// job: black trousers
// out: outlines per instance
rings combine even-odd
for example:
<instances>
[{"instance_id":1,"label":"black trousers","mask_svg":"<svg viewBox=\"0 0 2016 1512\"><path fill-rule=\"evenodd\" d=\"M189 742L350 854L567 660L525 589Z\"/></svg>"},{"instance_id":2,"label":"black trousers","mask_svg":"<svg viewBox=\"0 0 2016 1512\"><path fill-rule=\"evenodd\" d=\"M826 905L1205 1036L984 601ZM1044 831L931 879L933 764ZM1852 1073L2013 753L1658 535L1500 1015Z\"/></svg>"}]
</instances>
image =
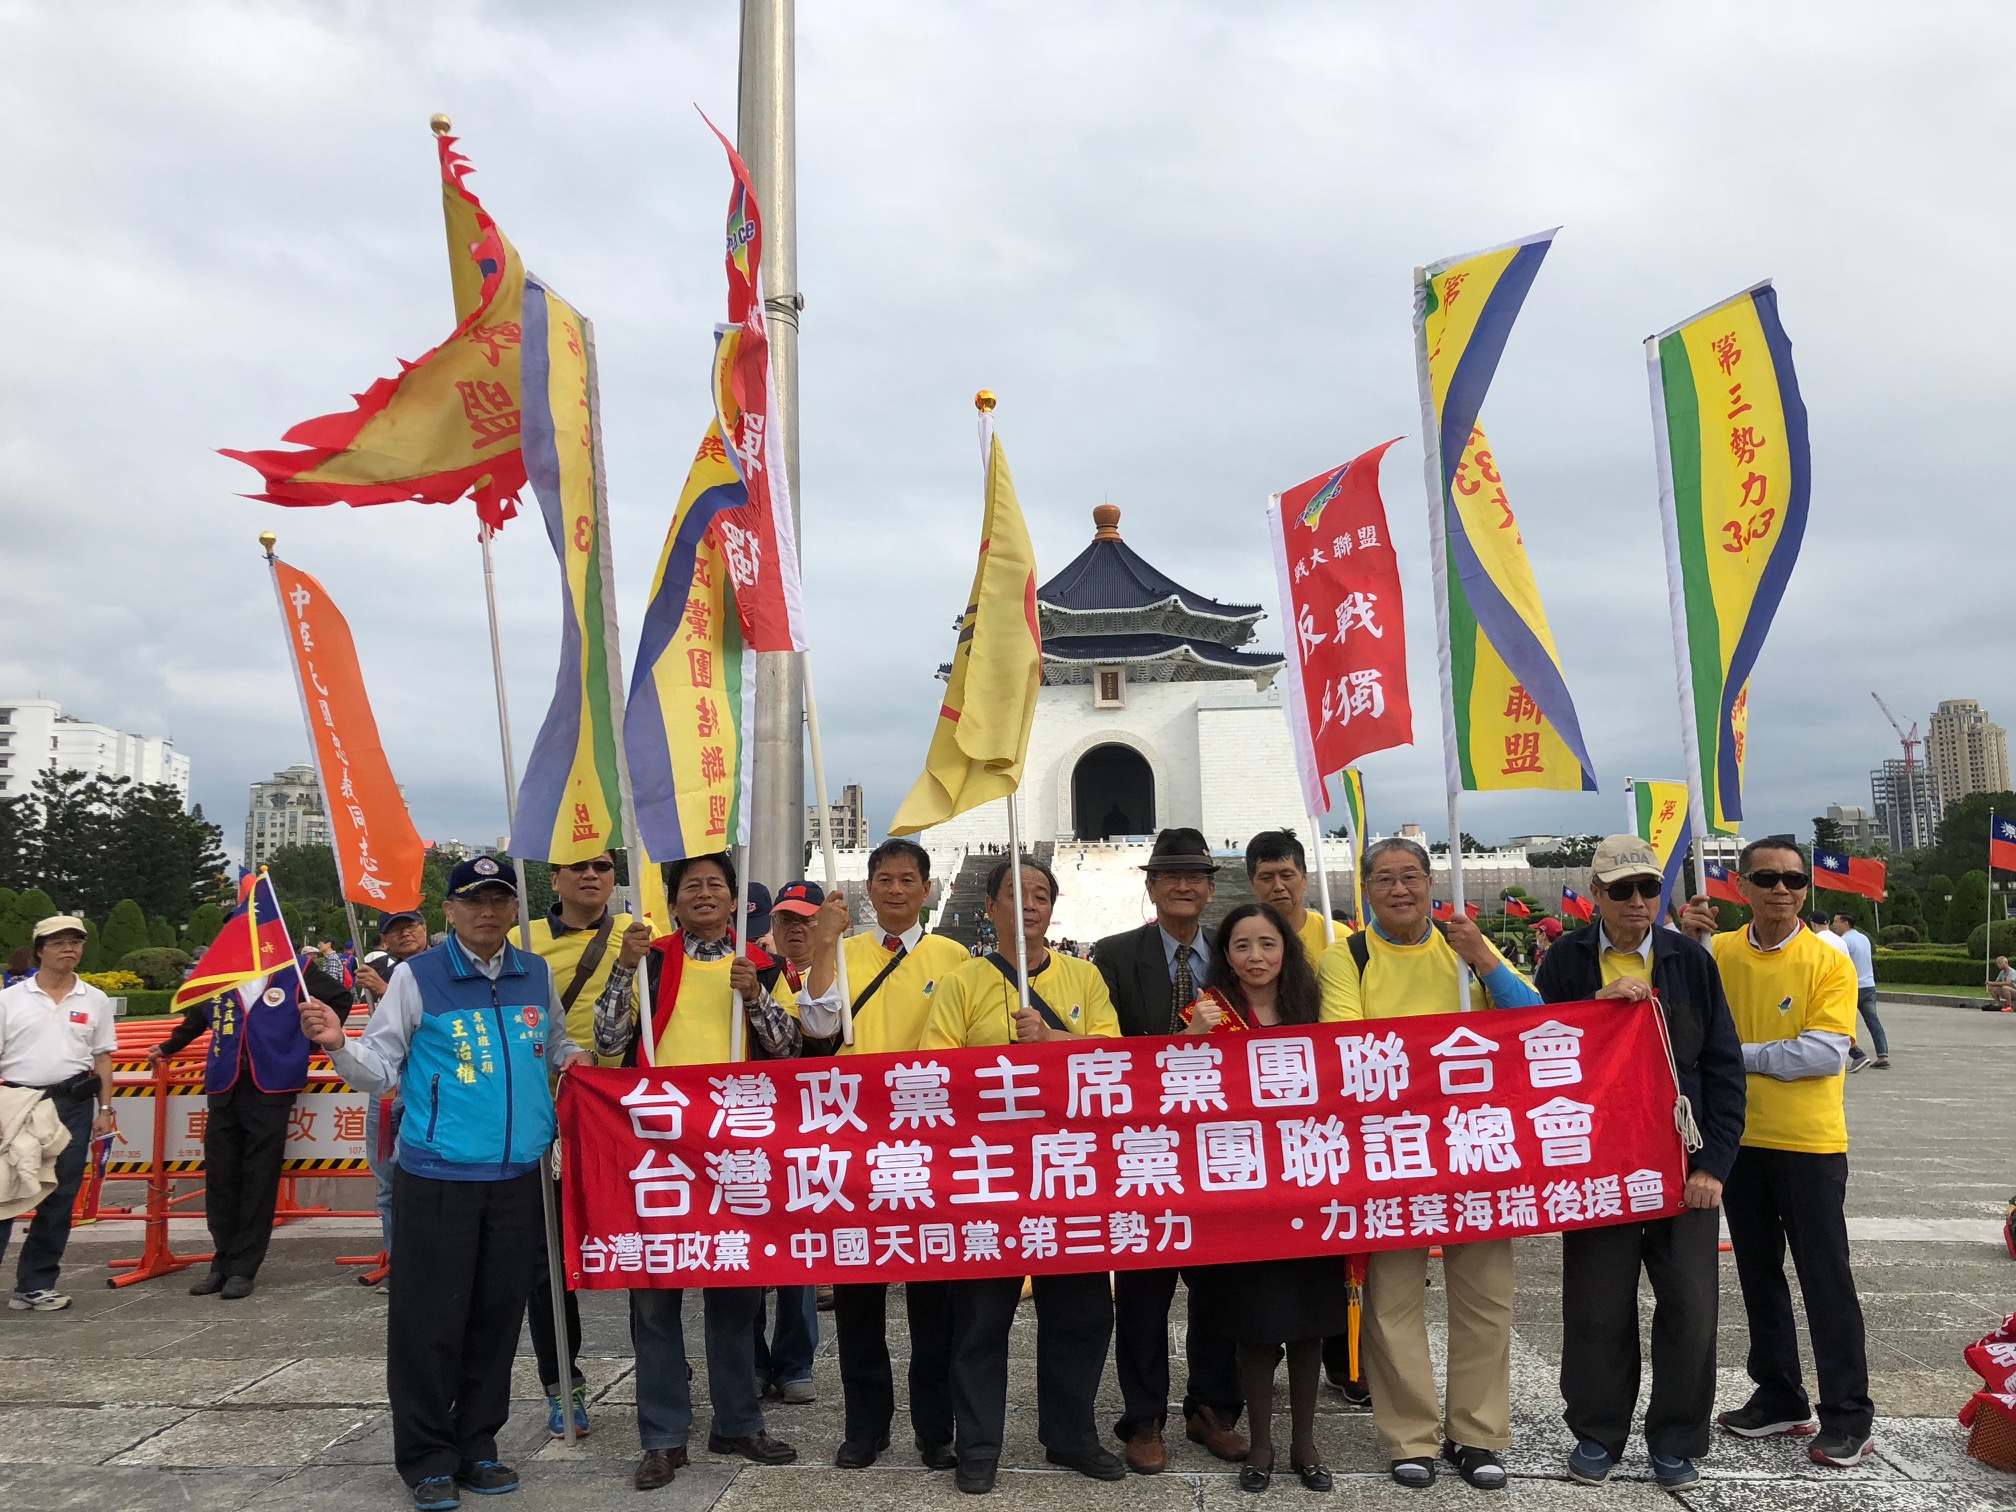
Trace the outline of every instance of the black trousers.
<instances>
[{"instance_id":1,"label":"black trousers","mask_svg":"<svg viewBox=\"0 0 2016 1512\"><path fill-rule=\"evenodd\" d=\"M1169 1315L1181 1270L1128 1270L1115 1274L1114 1293L1116 1371L1124 1403L1124 1413L1113 1432L1124 1441L1143 1425L1162 1426L1168 1414L1170 1386ZM1190 1290L1186 1346L1187 1379L1182 1408L1186 1420L1201 1407L1211 1407L1228 1426L1238 1421L1245 1400L1238 1375L1235 1342L1199 1315L1196 1289Z\"/></svg>"},{"instance_id":2,"label":"black trousers","mask_svg":"<svg viewBox=\"0 0 2016 1512\"><path fill-rule=\"evenodd\" d=\"M464 1462L496 1458L496 1433L508 1417L513 1362L526 1300L545 1239L538 1173L496 1182L445 1181L402 1171L395 1186L395 1225L399 1238L391 1259L391 1292L387 1336L387 1379L393 1425L395 1465L407 1485L453 1473Z\"/></svg>"},{"instance_id":3,"label":"black trousers","mask_svg":"<svg viewBox=\"0 0 2016 1512\"><path fill-rule=\"evenodd\" d=\"M1565 1421L1578 1438L1599 1442L1615 1461L1624 1453L1639 1391L1641 1366L1638 1280L1642 1266L1655 1297L1650 1346L1652 1385L1645 1421L1645 1442L1652 1453L1694 1459L1707 1454L1716 1381L1719 1209L1692 1209L1670 1218L1563 1233L1563 1340L1560 1373Z\"/></svg>"},{"instance_id":4,"label":"black trousers","mask_svg":"<svg viewBox=\"0 0 2016 1512\"><path fill-rule=\"evenodd\" d=\"M204 1138L206 1222L214 1243L210 1269L226 1276L255 1277L271 1239L290 1114L296 1093L264 1093L254 1085L249 1068L241 1066L237 1081L226 1092L209 1096Z\"/></svg>"},{"instance_id":5,"label":"black trousers","mask_svg":"<svg viewBox=\"0 0 2016 1512\"><path fill-rule=\"evenodd\" d=\"M833 1311L844 1403L844 1439L873 1445L889 1434L895 1410L893 1371L886 1338L887 1285L870 1283L835 1285ZM908 1391L911 1426L919 1448L953 1441L954 1419L949 1387L951 1368L951 1286L949 1282L911 1282L904 1285L910 1347Z\"/></svg>"},{"instance_id":6,"label":"black trousers","mask_svg":"<svg viewBox=\"0 0 2016 1512\"><path fill-rule=\"evenodd\" d=\"M1783 1263L1788 1247L1800 1282L1818 1374L1818 1418L1824 1431L1866 1436L1874 1419L1869 1395L1864 1321L1851 1269L1844 1208L1848 1172L1847 1155L1792 1152L1743 1146L1725 1186L1724 1203L1749 1326L1748 1373L1757 1387L1750 1401L1777 1416L1806 1417L1809 1407L1797 1346L1796 1325Z\"/></svg>"},{"instance_id":7,"label":"black trousers","mask_svg":"<svg viewBox=\"0 0 2016 1512\"><path fill-rule=\"evenodd\" d=\"M1097 1446L1096 1398L1113 1329L1113 1304L1107 1272L1035 1276L1032 1291L1037 1320L1038 1438L1049 1451L1074 1452ZM1020 1298L1021 1278L1011 1277L948 1283L951 1331L950 1398L955 1424L954 1442L961 1463L996 1461L1000 1456L1005 1426L1010 1331Z\"/></svg>"},{"instance_id":8,"label":"black trousers","mask_svg":"<svg viewBox=\"0 0 2016 1512\"><path fill-rule=\"evenodd\" d=\"M577 1366L583 1337L577 1294L571 1288L564 1292L564 1306L567 1335L567 1384L563 1386L552 1305L548 1264L543 1239L543 1212L542 1208L542 1241L539 1248L535 1278L527 1297L526 1320L531 1336L543 1390L550 1396L561 1396L586 1383Z\"/></svg>"}]
</instances>

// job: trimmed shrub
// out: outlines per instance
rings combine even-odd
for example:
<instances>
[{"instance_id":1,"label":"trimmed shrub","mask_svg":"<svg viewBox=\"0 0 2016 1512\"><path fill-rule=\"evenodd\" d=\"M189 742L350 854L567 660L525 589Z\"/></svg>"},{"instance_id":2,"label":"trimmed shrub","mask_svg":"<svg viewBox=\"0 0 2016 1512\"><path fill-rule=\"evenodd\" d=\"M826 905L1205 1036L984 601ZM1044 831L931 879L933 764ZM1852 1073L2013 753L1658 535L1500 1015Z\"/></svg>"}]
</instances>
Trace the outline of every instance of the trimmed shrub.
<instances>
[{"instance_id":1,"label":"trimmed shrub","mask_svg":"<svg viewBox=\"0 0 2016 1512\"><path fill-rule=\"evenodd\" d=\"M1985 976L1980 958L1970 958L1951 952L1941 954L1896 952L1878 948L1873 954L1876 980L1881 984L1887 982L1966 987L1983 992Z\"/></svg>"},{"instance_id":2,"label":"trimmed shrub","mask_svg":"<svg viewBox=\"0 0 2016 1512\"><path fill-rule=\"evenodd\" d=\"M2016 919L1997 920L1992 927L1993 945L1992 954L2016 957ZM1969 936L1966 945L1967 953L1977 962L1983 961L1991 929L1985 922L1976 926Z\"/></svg>"},{"instance_id":3,"label":"trimmed shrub","mask_svg":"<svg viewBox=\"0 0 2016 1512\"><path fill-rule=\"evenodd\" d=\"M1898 924L1884 927L1880 933L1880 944L1893 948L1902 945L1918 944L1920 940L1919 931L1911 926Z\"/></svg>"},{"instance_id":4,"label":"trimmed shrub","mask_svg":"<svg viewBox=\"0 0 2016 1512\"><path fill-rule=\"evenodd\" d=\"M117 961L117 970L138 975L150 990L172 990L180 984L192 958L182 950L147 947L128 952Z\"/></svg>"}]
</instances>

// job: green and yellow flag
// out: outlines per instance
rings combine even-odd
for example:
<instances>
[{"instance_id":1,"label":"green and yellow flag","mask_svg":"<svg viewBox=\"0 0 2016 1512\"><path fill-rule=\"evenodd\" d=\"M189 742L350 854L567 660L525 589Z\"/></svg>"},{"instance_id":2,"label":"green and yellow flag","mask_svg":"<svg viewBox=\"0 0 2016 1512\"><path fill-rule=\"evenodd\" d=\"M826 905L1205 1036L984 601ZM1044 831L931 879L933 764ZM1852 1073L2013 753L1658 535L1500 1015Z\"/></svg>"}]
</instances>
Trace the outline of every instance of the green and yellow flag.
<instances>
[{"instance_id":1,"label":"green and yellow flag","mask_svg":"<svg viewBox=\"0 0 2016 1512\"><path fill-rule=\"evenodd\" d=\"M1733 834L1741 821L1750 676L1800 550L1811 491L1807 418L1772 288L1768 280L1646 342L1676 655L1684 674L1682 721L1689 773L1707 830Z\"/></svg>"},{"instance_id":2,"label":"green and yellow flag","mask_svg":"<svg viewBox=\"0 0 2016 1512\"><path fill-rule=\"evenodd\" d=\"M1662 918L1678 885L1687 848L1689 831L1687 785L1683 782L1638 780L1633 785L1637 835L1652 847L1662 871L1661 913Z\"/></svg>"},{"instance_id":3,"label":"green and yellow flag","mask_svg":"<svg viewBox=\"0 0 2016 1512\"><path fill-rule=\"evenodd\" d=\"M1369 836L1365 814L1365 801L1362 775L1356 767L1346 767L1338 776L1353 843L1354 855L1359 861L1360 883L1354 886L1355 909L1358 926L1362 929L1365 925L1365 902L1362 881L1362 859Z\"/></svg>"},{"instance_id":4,"label":"green and yellow flag","mask_svg":"<svg viewBox=\"0 0 2016 1512\"><path fill-rule=\"evenodd\" d=\"M968 605L962 618L946 695L935 726L923 773L899 808L888 830L892 836L914 833L984 803L1014 794L1020 783L1042 674L1042 647L1036 599L1036 561L1000 441L990 433L983 537Z\"/></svg>"}]
</instances>

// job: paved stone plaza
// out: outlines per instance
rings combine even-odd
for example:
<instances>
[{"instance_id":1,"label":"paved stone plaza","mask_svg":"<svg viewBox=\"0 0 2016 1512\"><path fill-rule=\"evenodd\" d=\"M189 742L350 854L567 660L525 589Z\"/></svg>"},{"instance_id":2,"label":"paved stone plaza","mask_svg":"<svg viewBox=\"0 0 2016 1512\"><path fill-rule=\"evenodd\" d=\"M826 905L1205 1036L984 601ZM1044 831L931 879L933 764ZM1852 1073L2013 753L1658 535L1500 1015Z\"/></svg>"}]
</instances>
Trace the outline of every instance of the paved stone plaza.
<instances>
[{"instance_id":1,"label":"paved stone plaza","mask_svg":"<svg viewBox=\"0 0 2016 1512\"><path fill-rule=\"evenodd\" d=\"M250 1301L189 1298L184 1275L110 1291L106 1261L137 1252L133 1234L80 1229L63 1282L77 1304L61 1315L0 1314L0 1510L14 1511L269 1507L321 1512L400 1508L407 1503L392 1469L381 1354L386 1299L359 1287L331 1258L370 1242L357 1223L285 1229ZM1879 1457L1853 1472L1824 1472L1788 1441L1748 1444L1719 1435L1701 1485L1680 1500L1697 1509L2016 1509L2016 1481L1966 1460L1954 1414L1973 1387L1959 1352L2016 1305L2016 1268L1998 1239L2002 1203L2016 1184L2016 1137L2009 1126L2016 1018L1927 1005L1887 1007L1897 1069L1851 1077L1847 1094L1854 1142L1850 1221L1869 1329ZM946 1474L928 1475L900 1450L868 1473L832 1469L841 1413L831 1337L821 1343L815 1406L771 1408L770 1431L801 1449L800 1465L766 1471L705 1455L648 1500L629 1486L636 1447L625 1313L620 1293L586 1297L584 1368L595 1394L592 1436L571 1452L547 1440L527 1346L505 1449L525 1477L513 1511L651 1505L666 1512L971 1507ZM1650 1480L1640 1444L1609 1486L1592 1491L1567 1482L1554 1364L1560 1334L1557 1243L1539 1238L1520 1244L1510 1501L1517 1506L1632 1510L1671 1504ZM1250 1505L1228 1468L1174 1436L1168 1474L1106 1486L1045 1467L1034 1434L1033 1335L1027 1309L1018 1325L1007 1451L995 1505L1053 1508L1232 1509ZM1370 1508L1468 1507L1480 1495L1447 1476L1428 1494L1392 1485L1370 1423L1326 1390L1318 1432L1343 1506ZM1744 1323L1732 1265L1724 1258L1721 1406L1743 1400ZM1274 1498L1292 1506L1312 1500L1285 1471L1285 1430ZM1104 1418L1117 1417L1118 1396L1108 1372Z\"/></svg>"}]
</instances>

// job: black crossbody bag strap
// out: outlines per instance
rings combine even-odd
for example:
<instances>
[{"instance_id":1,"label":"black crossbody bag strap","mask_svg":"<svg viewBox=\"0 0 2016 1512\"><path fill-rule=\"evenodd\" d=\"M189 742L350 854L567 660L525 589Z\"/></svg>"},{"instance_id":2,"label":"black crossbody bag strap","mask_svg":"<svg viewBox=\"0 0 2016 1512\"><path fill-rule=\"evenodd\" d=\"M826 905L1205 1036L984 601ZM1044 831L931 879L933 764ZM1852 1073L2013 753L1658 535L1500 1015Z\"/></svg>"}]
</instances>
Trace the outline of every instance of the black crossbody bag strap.
<instances>
[{"instance_id":1,"label":"black crossbody bag strap","mask_svg":"<svg viewBox=\"0 0 2016 1512\"><path fill-rule=\"evenodd\" d=\"M859 997L852 1006L852 1012L858 1014L869 1002L882 985L909 956L908 951L902 951L889 961L862 991Z\"/></svg>"},{"instance_id":2,"label":"black crossbody bag strap","mask_svg":"<svg viewBox=\"0 0 2016 1512\"><path fill-rule=\"evenodd\" d=\"M1030 1006L1036 1009L1048 1026L1061 1032L1071 1033L1069 1028L1033 987L1032 983L1028 992ZM1016 968L997 951L988 955L986 959L997 968L1014 988L1018 981Z\"/></svg>"},{"instance_id":3,"label":"black crossbody bag strap","mask_svg":"<svg viewBox=\"0 0 2016 1512\"><path fill-rule=\"evenodd\" d=\"M613 928L613 914L605 914L593 937L586 945L570 981L561 996L563 1012L570 1012L579 995L604 958Z\"/></svg>"}]
</instances>

